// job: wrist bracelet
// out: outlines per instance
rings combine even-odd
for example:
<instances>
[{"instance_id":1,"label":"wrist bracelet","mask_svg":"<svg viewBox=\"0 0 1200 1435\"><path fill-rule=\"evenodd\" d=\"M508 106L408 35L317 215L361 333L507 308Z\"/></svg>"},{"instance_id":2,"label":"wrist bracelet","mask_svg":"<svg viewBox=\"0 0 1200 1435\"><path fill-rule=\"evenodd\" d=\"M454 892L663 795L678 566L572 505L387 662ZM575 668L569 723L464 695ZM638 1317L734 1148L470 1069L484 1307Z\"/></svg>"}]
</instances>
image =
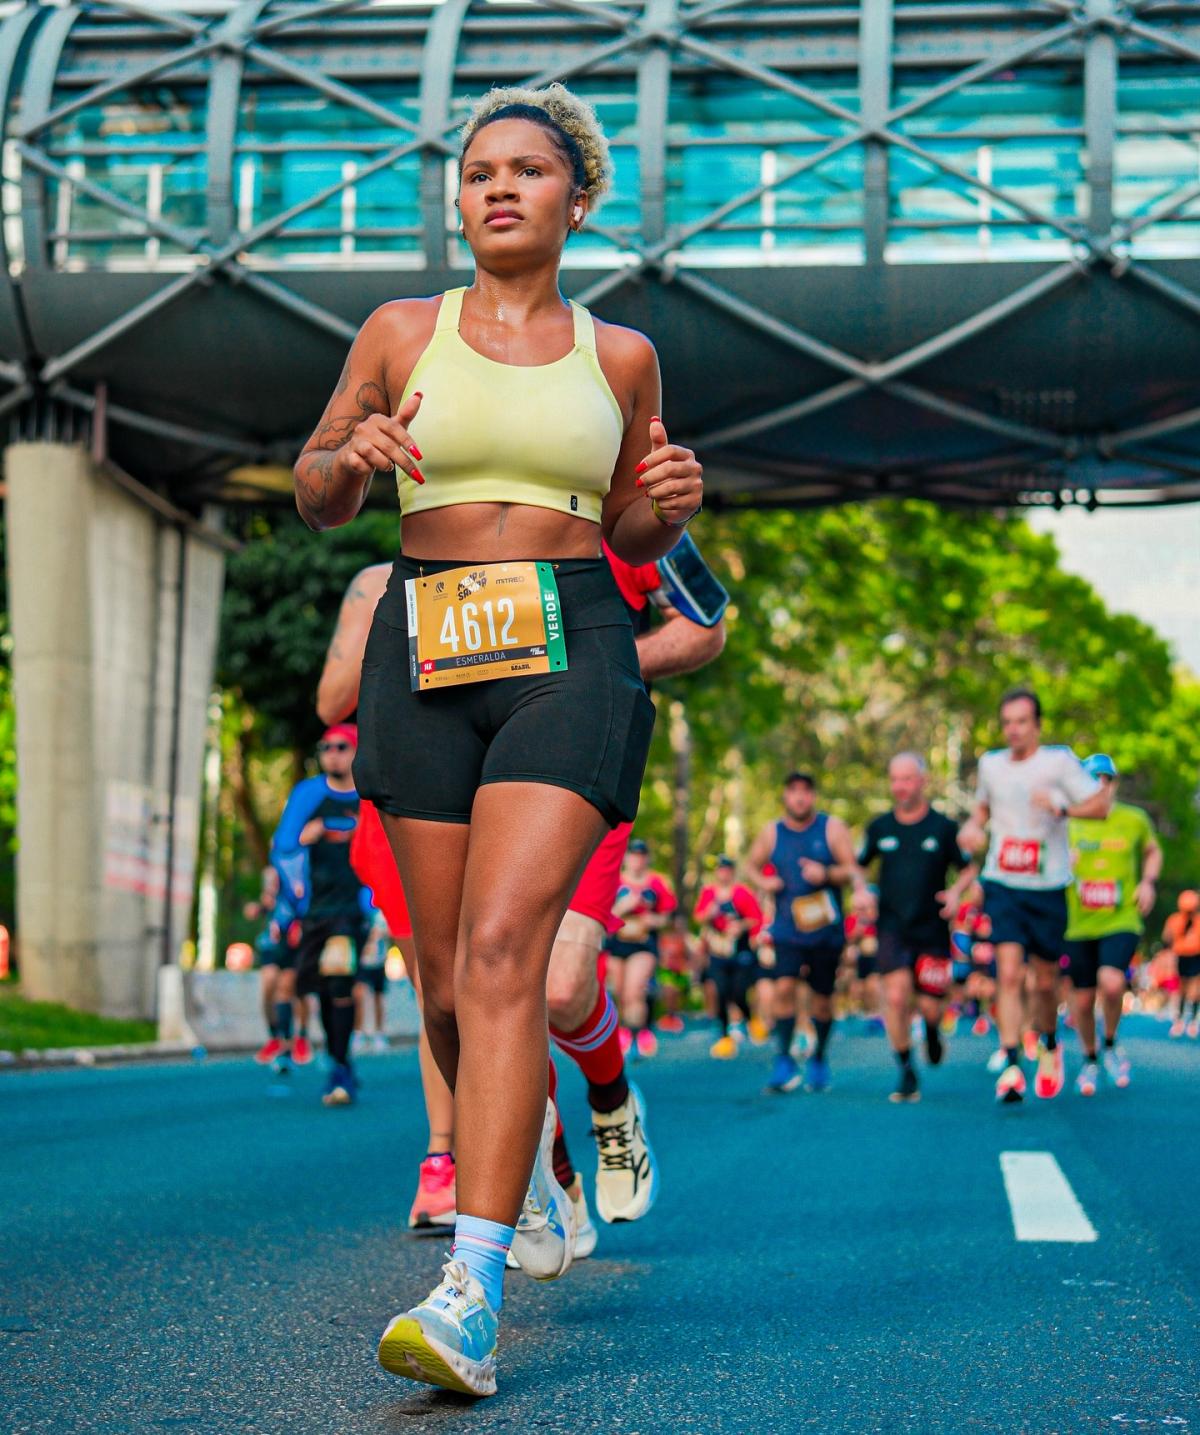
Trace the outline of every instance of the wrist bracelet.
<instances>
[{"instance_id":1,"label":"wrist bracelet","mask_svg":"<svg viewBox=\"0 0 1200 1435\"><path fill-rule=\"evenodd\" d=\"M655 516L662 524L675 528L685 527L702 510L703 502L698 505L696 509L681 520L677 521L670 520L664 516L656 501L652 497L650 503Z\"/></svg>"}]
</instances>

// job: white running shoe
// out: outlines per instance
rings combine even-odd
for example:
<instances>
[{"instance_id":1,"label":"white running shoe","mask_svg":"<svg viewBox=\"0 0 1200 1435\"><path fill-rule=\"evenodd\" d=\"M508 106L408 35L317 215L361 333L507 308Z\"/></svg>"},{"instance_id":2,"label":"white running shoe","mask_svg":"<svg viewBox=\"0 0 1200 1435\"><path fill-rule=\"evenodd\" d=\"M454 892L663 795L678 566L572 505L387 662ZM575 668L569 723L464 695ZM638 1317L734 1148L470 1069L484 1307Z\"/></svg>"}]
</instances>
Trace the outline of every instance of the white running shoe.
<instances>
[{"instance_id":1,"label":"white running shoe","mask_svg":"<svg viewBox=\"0 0 1200 1435\"><path fill-rule=\"evenodd\" d=\"M377 1357L381 1366L393 1374L473 1396L487 1396L496 1393L496 1355L497 1317L488 1304L482 1286L470 1273L466 1263L450 1260L443 1267L443 1280L422 1303L392 1320L380 1340Z\"/></svg>"},{"instance_id":2,"label":"white running shoe","mask_svg":"<svg viewBox=\"0 0 1200 1435\"><path fill-rule=\"evenodd\" d=\"M553 1167L553 1147L557 1121L556 1107L548 1099L542 1134L522 1211L516 1226L511 1251L519 1266L534 1279L546 1281L558 1278L568 1270L573 1259L576 1233L572 1204L555 1177Z\"/></svg>"},{"instance_id":3,"label":"white running shoe","mask_svg":"<svg viewBox=\"0 0 1200 1435\"><path fill-rule=\"evenodd\" d=\"M987 1062L987 1071L991 1074L998 1074L1004 1070L1008 1063L1007 1056L1003 1048L998 1048L989 1058Z\"/></svg>"},{"instance_id":4,"label":"white running shoe","mask_svg":"<svg viewBox=\"0 0 1200 1435\"><path fill-rule=\"evenodd\" d=\"M1103 1066L1106 1074L1119 1089L1126 1089L1131 1083L1131 1067L1128 1057L1120 1046L1105 1049L1103 1055Z\"/></svg>"},{"instance_id":5,"label":"white running shoe","mask_svg":"<svg viewBox=\"0 0 1200 1435\"><path fill-rule=\"evenodd\" d=\"M612 1113L593 1112L592 1133L597 1143L599 1160L596 1181L596 1213L607 1223L635 1221L648 1213L657 1197L659 1186L659 1171L645 1130L645 1103L639 1089L630 1082L627 1100Z\"/></svg>"},{"instance_id":6,"label":"white running shoe","mask_svg":"<svg viewBox=\"0 0 1200 1435\"><path fill-rule=\"evenodd\" d=\"M372 1042L372 1049L375 1054L387 1054L390 1049L387 1036L382 1032L375 1032Z\"/></svg>"},{"instance_id":7,"label":"white running shoe","mask_svg":"<svg viewBox=\"0 0 1200 1435\"><path fill-rule=\"evenodd\" d=\"M591 1218L581 1178L577 1175L576 1179L568 1193L575 1219L576 1237L574 1260L582 1260L594 1253L598 1242L598 1232Z\"/></svg>"}]
</instances>

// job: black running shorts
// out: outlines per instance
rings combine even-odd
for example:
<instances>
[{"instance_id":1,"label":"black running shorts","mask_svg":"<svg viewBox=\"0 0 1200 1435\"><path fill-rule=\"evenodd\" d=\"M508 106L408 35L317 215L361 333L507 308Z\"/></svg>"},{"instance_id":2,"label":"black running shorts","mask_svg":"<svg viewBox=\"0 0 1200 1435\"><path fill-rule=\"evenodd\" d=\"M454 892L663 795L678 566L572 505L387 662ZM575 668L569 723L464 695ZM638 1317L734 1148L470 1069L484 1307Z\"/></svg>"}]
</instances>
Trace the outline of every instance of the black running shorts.
<instances>
[{"instance_id":1,"label":"black running shorts","mask_svg":"<svg viewBox=\"0 0 1200 1435\"><path fill-rule=\"evenodd\" d=\"M1066 949L1067 901L1064 889L1034 890L1015 888L990 879L983 881L984 909L992 924L992 940L995 945L1016 944L1023 948L1026 958L1035 957L1058 965Z\"/></svg>"},{"instance_id":2,"label":"black running shorts","mask_svg":"<svg viewBox=\"0 0 1200 1435\"><path fill-rule=\"evenodd\" d=\"M1069 974L1074 985L1081 990L1090 990L1097 986L1099 967L1112 967L1126 974L1132 962L1140 941L1139 934L1123 931L1098 938L1069 940L1065 945L1070 962Z\"/></svg>"},{"instance_id":3,"label":"black running shorts","mask_svg":"<svg viewBox=\"0 0 1200 1435\"><path fill-rule=\"evenodd\" d=\"M833 995L843 950L841 945L822 944L804 945L776 940L776 964L770 975L777 977L793 977L804 981L815 994L829 997Z\"/></svg>"},{"instance_id":4,"label":"black running shorts","mask_svg":"<svg viewBox=\"0 0 1200 1435\"><path fill-rule=\"evenodd\" d=\"M566 788L586 798L612 826L635 817L654 721L654 708L641 677L630 618L605 559L563 559L555 563L568 659L566 672L482 681L434 691L411 690L405 580L468 565L471 560L417 561L402 556L396 559L386 592L379 602L364 654L358 713L359 743L353 771L358 793L389 815L467 824L478 788L498 782L536 782Z\"/></svg>"}]
</instances>

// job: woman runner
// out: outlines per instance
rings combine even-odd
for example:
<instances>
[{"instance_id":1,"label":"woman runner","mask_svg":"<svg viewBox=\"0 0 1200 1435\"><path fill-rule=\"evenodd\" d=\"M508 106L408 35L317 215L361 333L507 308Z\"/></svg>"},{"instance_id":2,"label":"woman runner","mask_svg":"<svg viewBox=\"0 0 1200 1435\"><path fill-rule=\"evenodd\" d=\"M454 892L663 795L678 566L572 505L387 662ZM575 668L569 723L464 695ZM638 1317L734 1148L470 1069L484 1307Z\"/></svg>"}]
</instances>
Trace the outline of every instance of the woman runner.
<instances>
[{"instance_id":1,"label":"woman runner","mask_svg":"<svg viewBox=\"0 0 1200 1435\"><path fill-rule=\"evenodd\" d=\"M381 812L410 904L430 1046L456 1097L457 1215L453 1253L430 1297L391 1322L380 1343L380 1362L394 1373L476 1395L494 1393L496 1333L505 1260L522 1207L563 1238L558 1274L570 1263L571 1214L549 1166L554 1123L547 1101L546 969L553 940L577 879L606 828L634 817L654 714L639 674L630 622L600 548L601 536L628 563L651 563L669 551L702 502L702 471L692 451L671 444L658 415L661 390L655 349L640 333L601 323L561 298L557 279L562 248L609 186L608 148L592 110L558 85L542 91L494 90L483 99L466 126L460 160L460 223L477 265L474 285L433 298L392 302L370 315L356 339L336 390L295 468L297 508L313 529L339 526L359 512L375 470L396 469L403 523L402 551L376 613L364 656L355 783Z\"/></svg>"}]
</instances>

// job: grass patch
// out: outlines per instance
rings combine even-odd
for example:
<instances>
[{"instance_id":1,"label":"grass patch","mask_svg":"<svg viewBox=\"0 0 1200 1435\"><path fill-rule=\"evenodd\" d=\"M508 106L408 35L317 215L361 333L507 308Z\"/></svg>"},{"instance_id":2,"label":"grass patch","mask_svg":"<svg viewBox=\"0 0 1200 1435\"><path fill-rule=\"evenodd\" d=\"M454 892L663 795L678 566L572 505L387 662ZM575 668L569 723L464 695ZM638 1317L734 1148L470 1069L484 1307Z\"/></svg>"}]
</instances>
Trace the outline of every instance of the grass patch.
<instances>
[{"instance_id":1,"label":"grass patch","mask_svg":"<svg viewBox=\"0 0 1200 1435\"><path fill-rule=\"evenodd\" d=\"M63 1047L112 1045L153 1041L157 1035L154 1023L136 1020L116 1020L74 1010L61 1004L27 1001L19 996L9 983L0 985L0 1050L46 1049Z\"/></svg>"}]
</instances>

